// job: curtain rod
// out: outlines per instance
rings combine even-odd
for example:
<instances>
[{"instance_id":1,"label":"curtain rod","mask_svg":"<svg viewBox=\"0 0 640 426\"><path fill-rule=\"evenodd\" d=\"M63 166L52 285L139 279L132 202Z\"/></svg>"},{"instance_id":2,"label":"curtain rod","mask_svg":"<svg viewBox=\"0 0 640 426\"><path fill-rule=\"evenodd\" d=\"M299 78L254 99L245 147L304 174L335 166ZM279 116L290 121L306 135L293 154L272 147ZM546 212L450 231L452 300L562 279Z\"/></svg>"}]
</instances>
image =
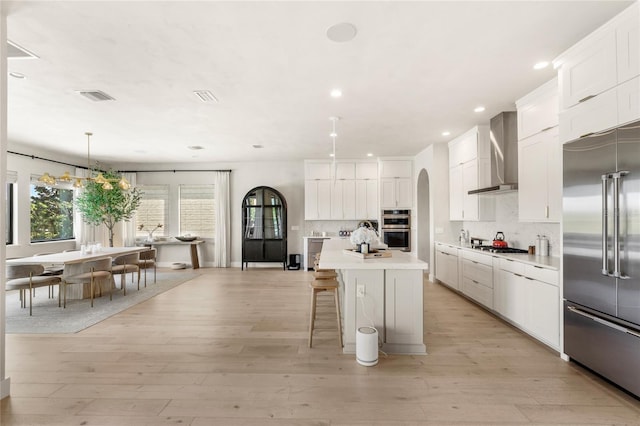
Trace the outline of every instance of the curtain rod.
<instances>
[{"instance_id":1,"label":"curtain rod","mask_svg":"<svg viewBox=\"0 0 640 426\"><path fill-rule=\"evenodd\" d=\"M88 167L84 166L81 166L73 164L55 160L50 159L37 156L7 150L7 153L10 154L22 156L27 157L32 159L36 159L50 162L69 166L83 169L88 170Z\"/></svg>"},{"instance_id":2,"label":"curtain rod","mask_svg":"<svg viewBox=\"0 0 640 426\"><path fill-rule=\"evenodd\" d=\"M181 172L227 172L231 174L232 170L181 170L173 169L171 170L120 170L117 172L124 173L133 173L156 172L174 172L172 173ZM7 153L10 154L17 155L50 162L69 166L83 169L88 170L90 169L85 166L81 166L73 164L32 155L11 151L8 150Z\"/></svg>"},{"instance_id":3,"label":"curtain rod","mask_svg":"<svg viewBox=\"0 0 640 426\"><path fill-rule=\"evenodd\" d=\"M122 170L118 172L125 173L148 173L148 172L152 173L173 172L173 173L180 172L224 172L231 173L233 170L213 169L196 169L192 170L184 169L183 170L179 169L169 169L165 170Z\"/></svg>"}]
</instances>

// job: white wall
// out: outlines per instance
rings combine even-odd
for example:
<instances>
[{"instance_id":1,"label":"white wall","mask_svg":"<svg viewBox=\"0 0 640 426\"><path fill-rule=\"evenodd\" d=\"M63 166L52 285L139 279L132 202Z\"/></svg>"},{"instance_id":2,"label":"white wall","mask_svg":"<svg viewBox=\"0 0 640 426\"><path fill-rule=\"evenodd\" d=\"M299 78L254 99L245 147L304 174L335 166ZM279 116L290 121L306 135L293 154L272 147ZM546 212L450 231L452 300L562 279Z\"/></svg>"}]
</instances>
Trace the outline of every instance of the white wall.
<instances>
[{"instance_id":1,"label":"white wall","mask_svg":"<svg viewBox=\"0 0 640 426\"><path fill-rule=\"evenodd\" d=\"M138 165L137 184L170 184L170 202L171 208L167 234L173 236L179 233L178 212L178 184L199 184L212 182L212 174L205 172L145 172L142 170L170 170L174 169L187 170L232 170L230 177L231 229L231 260L232 266L240 267L241 263L242 235L242 201L247 192L258 186L269 186L279 191L287 201L288 253L302 253L302 239L305 227L304 218L304 162L300 161L227 163L206 163L182 165L170 164ZM181 247L162 247L159 251L159 265L165 265L175 262L189 262L188 251ZM202 266L211 266L213 261L213 242L209 241L201 246L200 261ZM119 169L132 169L131 165L115 165ZM257 264L254 266L273 266L273 264ZM298 230L291 229L298 226Z\"/></svg>"}]
</instances>

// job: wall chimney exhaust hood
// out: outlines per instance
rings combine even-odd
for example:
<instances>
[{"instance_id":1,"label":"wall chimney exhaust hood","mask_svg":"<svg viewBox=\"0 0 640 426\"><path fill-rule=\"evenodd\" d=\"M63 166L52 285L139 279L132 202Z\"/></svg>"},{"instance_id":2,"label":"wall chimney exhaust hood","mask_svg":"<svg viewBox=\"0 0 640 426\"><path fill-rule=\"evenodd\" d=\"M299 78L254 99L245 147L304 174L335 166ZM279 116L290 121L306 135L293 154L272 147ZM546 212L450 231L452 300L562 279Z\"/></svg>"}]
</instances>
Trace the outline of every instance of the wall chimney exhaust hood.
<instances>
[{"instance_id":1,"label":"wall chimney exhaust hood","mask_svg":"<svg viewBox=\"0 0 640 426\"><path fill-rule=\"evenodd\" d=\"M517 116L516 112L503 112L490 119L490 149L491 171L491 186L468 191L468 195L477 194L489 195L515 191L518 187L518 156L517 133Z\"/></svg>"}]
</instances>

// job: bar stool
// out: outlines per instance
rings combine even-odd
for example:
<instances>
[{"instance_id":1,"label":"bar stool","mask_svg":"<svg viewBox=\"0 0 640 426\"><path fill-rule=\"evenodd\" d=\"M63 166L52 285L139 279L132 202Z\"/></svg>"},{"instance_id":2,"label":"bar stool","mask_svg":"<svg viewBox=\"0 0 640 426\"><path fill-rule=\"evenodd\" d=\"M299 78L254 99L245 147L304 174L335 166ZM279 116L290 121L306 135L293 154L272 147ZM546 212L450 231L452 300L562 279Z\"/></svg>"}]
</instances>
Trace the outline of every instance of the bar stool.
<instances>
[{"instance_id":1,"label":"bar stool","mask_svg":"<svg viewBox=\"0 0 640 426\"><path fill-rule=\"evenodd\" d=\"M335 303L338 328L338 334L340 347L343 347L342 335L342 331L340 309L338 291L338 281L334 278L329 279L315 279L310 283L311 293L311 312L310 317L309 340L309 348L311 348L316 315L317 295L321 292L333 292Z\"/></svg>"}]
</instances>

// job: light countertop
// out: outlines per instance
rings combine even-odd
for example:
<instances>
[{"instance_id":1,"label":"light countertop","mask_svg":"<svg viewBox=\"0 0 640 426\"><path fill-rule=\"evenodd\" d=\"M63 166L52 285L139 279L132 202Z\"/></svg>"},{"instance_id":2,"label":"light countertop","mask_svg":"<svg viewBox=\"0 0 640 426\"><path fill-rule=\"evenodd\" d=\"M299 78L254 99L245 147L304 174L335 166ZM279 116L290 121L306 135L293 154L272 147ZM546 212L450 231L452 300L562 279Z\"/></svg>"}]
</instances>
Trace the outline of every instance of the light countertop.
<instances>
[{"instance_id":1,"label":"light countertop","mask_svg":"<svg viewBox=\"0 0 640 426\"><path fill-rule=\"evenodd\" d=\"M385 258L363 259L347 254L343 253L343 250L353 248L353 246L348 240L336 239L330 239L324 242L321 254L319 266L323 269L336 269L340 270L357 269L382 270L386 269L401 270L429 270L428 263L420 260L408 253L396 250L392 250L392 257Z\"/></svg>"},{"instance_id":2,"label":"light countertop","mask_svg":"<svg viewBox=\"0 0 640 426\"><path fill-rule=\"evenodd\" d=\"M530 255L526 253L495 253L474 249L467 245L462 245L459 243L454 243L442 241L435 241L438 243L462 249L495 257L503 258L517 261L535 266L556 270L559 270L560 266L560 258L551 256L540 256Z\"/></svg>"}]
</instances>

